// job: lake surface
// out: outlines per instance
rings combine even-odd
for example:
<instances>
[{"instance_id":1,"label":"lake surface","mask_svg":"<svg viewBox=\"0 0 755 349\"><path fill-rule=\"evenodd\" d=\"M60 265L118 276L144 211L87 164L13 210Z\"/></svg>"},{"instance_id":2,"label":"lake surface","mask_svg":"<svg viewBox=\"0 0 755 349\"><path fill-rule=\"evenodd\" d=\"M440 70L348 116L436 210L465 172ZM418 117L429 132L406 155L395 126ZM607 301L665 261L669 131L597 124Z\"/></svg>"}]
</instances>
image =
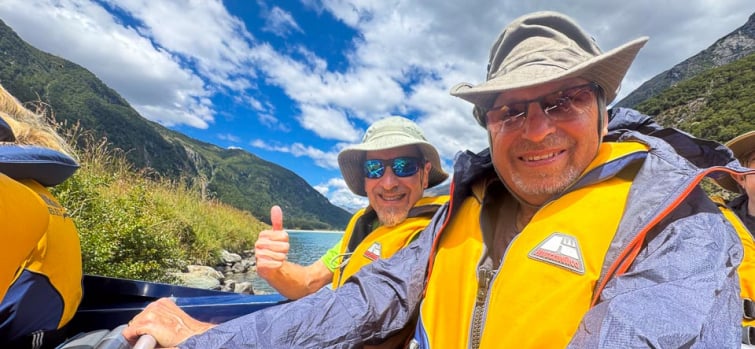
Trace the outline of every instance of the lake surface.
<instances>
[{"instance_id":1,"label":"lake surface","mask_svg":"<svg viewBox=\"0 0 755 349\"><path fill-rule=\"evenodd\" d=\"M308 265L316 261L329 249L342 238L343 232L302 231L292 230L288 230L290 247L288 258L289 261L302 265ZM238 281L251 281L253 285L254 290L259 293L272 293L277 292L264 280L256 276L255 272L243 274L237 274L232 277Z\"/></svg>"}]
</instances>

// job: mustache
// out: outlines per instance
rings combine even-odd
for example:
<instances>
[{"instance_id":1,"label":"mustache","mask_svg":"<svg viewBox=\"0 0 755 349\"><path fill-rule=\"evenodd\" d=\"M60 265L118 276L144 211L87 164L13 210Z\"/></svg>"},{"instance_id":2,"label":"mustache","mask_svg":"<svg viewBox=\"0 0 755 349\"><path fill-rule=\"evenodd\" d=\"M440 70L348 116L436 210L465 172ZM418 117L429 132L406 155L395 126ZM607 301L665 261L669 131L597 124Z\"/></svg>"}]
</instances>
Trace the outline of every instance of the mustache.
<instances>
[{"instance_id":1,"label":"mustache","mask_svg":"<svg viewBox=\"0 0 755 349\"><path fill-rule=\"evenodd\" d=\"M516 153L535 151L557 148L567 148L572 146L577 142L574 139L556 134L549 134L546 138L539 142L534 142L529 140L523 139L513 145L510 149L511 152Z\"/></svg>"}]
</instances>

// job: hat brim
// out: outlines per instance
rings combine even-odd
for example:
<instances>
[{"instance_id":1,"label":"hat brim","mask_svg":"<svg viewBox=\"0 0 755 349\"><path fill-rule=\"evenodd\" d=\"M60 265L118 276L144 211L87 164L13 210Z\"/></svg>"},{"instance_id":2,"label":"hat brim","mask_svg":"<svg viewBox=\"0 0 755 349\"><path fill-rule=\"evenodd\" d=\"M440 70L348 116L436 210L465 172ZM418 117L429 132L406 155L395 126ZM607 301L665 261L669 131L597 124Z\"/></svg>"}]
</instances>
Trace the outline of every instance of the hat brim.
<instances>
[{"instance_id":1,"label":"hat brim","mask_svg":"<svg viewBox=\"0 0 755 349\"><path fill-rule=\"evenodd\" d=\"M744 165L745 158L744 157L754 151L755 151L755 131L750 131L734 138L725 144L733 153L740 163ZM733 179L731 175L727 175L715 180L719 185L728 190L734 192L741 192L741 189L738 183Z\"/></svg>"},{"instance_id":2,"label":"hat brim","mask_svg":"<svg viewBox=\"0 0 755 349\"><path fill-rule=\"evenodd\" d=\"M622 80L639 51L647 41L648 37L641 37L570 68L566 69L555 65L539 65L535 64L520 68L482 83L475 86L468 83L461 83L452 88L451 95L464 99L482 108L487 109L491 108L495 100L499 94L510 90L530 87L550 82L576 77L581 77L587 80L595 82L603 88L606 96L606 102L610 103L615 98Z\"/></svg>"},{"instance_id":3,"label":"hat brim","mask_svg":"<svg viewBox=\"0 0 755 349\"><path fill-rule=\"evenodd\" d=\"M367 151L376 151L389 149L412 145L418 146L425 160L430 162L432 166L429 174L428 183L428 188L431 188L441 183L447 179L449 175L441 167L439 154L433 145L428 142L416 140L401 136L388 136L382 137L374 141L354 145L348 147L339 153L338 158L339 167L345 182L351 191L355 194L361 196L366 196L366 192L364 186L365 179L362 166Z\"/></svg>"}]
</instances>

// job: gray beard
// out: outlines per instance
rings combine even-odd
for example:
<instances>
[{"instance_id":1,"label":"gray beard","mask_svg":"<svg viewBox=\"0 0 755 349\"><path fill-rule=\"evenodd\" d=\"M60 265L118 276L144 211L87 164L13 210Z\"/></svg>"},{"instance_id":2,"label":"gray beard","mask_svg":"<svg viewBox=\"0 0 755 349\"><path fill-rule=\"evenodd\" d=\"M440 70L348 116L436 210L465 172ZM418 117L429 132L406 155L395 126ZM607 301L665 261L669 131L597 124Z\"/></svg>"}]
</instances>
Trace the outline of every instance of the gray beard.
<instances>
[{"instance_id":1,"label":"gray beard","mask_svg":"<svg viewBox=\"0 0 755 349\"><path fill-rule=\"evenodd\" d=\"M537 184L539 183L532 184L531 180L526 182L520 174L514 174L512 178L513 183L519 190L528 195L548 195L552 196L560 193L567 189L570 185L576 181L580 174L574 167L569 167L561 177L564 180L559 183L551 184ZM529 173L525 175L530 178L539 176L537 174Z\"/></svg>"},{"instance_id":2,"label":"gray beard","mask_svg":"<svg viewBox=\"0 0 755 349\"><path fill-rule=\"evenodd\" d=\"M378 212L378 218L382 226L393 227L403 222L408 216L408 211L403 210L396 208L389 208L382 211L384 212Z\"/></svg>"}]
</instances>

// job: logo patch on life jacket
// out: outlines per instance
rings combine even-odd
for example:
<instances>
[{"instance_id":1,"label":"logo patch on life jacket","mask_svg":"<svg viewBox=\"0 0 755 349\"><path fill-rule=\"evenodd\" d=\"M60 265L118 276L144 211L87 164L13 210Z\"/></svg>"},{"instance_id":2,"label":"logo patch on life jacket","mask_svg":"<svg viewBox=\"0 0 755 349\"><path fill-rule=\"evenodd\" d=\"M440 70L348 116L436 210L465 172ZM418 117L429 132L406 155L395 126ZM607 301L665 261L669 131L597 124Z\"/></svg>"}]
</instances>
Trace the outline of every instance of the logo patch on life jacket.
<instances>
[{"instance_id":1,"label":"logo patch on life jacket","mask_svg":"<svg viewBox=\"0 0 755 349\"><path fill-rule=\"evenodd\" d=\"M561 233L555 232L542 242L528 254L530 258L552 264L565 269L572 271L581 275L585 272L583 259L579 245L575 237Z\"/></svg>"},{"instance_id":2,"label":"logo patch on life jacket","mask_svg":"<svg viewBox=\"0 0 755 349\"><path fill-rule=\"evenodd\" d=\"M374 242L364 253L364 257L365 257L373 261L380 259L381 255L381 244L378 242Z\"/></svg>"}]
</instances>

